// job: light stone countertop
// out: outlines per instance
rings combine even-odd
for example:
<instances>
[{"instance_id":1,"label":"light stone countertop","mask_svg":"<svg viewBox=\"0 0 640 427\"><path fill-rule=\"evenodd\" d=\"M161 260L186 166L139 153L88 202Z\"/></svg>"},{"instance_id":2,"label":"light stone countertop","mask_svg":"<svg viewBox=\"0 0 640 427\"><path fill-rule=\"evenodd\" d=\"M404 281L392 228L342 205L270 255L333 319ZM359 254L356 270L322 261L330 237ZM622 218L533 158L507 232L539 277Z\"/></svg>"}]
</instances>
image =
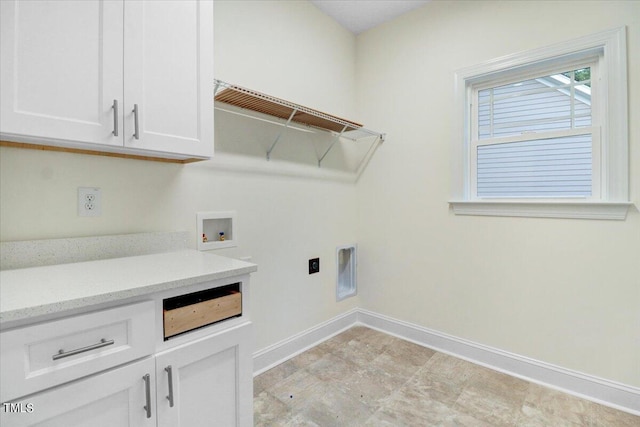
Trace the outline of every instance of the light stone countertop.
<instances>
[{"instance_id":1,"label":"light stone countertop","mask_svg":"<svg viewBox=\"0 0 640 427\"><path fill-rule=\"evenodd\" d=\"M66 264L0 271L0 322L12 322L70 310L178 288L208 281L243 275L257 271L257 265L247 262L192 250L180 250L182 251Z\"/></svg>"}]
</instances>

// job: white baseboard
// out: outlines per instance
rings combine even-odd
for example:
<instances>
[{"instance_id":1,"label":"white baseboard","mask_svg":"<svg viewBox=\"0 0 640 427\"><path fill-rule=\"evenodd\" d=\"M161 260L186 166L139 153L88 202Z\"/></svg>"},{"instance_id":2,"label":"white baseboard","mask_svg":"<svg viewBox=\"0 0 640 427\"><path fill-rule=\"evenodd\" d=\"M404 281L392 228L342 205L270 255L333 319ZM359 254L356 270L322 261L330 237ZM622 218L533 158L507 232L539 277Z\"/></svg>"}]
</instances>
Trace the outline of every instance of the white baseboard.
<instances>
[{"instance_id":1,"label":"white baseboard","mask_svg":"<svg viewBox=\"0 0 640 427\"><path fill-rule=\"evenodd\" d=\"M358 310L354 309L347 312L307 330L258 351L253 354L254 376L274 367L303 352L336 335L351 327L357 323Z\"/></svg>"},{"instance_id":2,"label":"white baseboard","mask_svg":"<svg viewBox=\"0 0 640 427\"><path fill-rule=\"evenodd\" d=\"M358 309L358 322L371 328L418 344L525 380L556 389L560 391L635 414L640 416L640 389L567 369L445 334L416 325L372 312Z\"/></svg>"},{"instance_id":3,"label":"white baseboard","mask_svg":"<svg viewBox=\"0 0 640 427\"><path fill-rule=\"evenodd\" d=\"M333 336L357 324L363 325L412 342L513 376L637 415L640 415L640 388L633 387L571 370L452 336L407 322L362 309L354 309L299 334L254 353L254 375L257 375L283 362Z\"/></svg>"}]
</instances>

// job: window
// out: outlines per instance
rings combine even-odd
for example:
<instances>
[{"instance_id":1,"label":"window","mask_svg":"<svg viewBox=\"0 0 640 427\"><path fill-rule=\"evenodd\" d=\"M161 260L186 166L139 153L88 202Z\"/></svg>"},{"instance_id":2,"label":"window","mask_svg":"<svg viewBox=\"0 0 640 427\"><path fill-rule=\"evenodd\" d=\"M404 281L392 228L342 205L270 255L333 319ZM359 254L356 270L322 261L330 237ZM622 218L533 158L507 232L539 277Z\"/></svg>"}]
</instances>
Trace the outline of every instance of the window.
<instances>
[{"instance_id":1,"label":"window","mask_svg":"<svg viewBox=\"0 0 640 427\"><path fill-rule=\"evenodd\" d=\"M597 117L592 116L591 75L597 82L596 63L589 62L579 69L566 71L562 68L553 74L545 74L503 85L484 88L474 86L472 97L472 133L471 140L472 162L472 189L478 198L544 197L555 198L579 197L588 199L599 196L599 176L593 172L597 170L600 130Z\"/></svg>"},{"instance_id":2,"label":"window","mask_svg":"<svg viewBox=\"0 0 640 427\"><path fill-rule=\"evenodd\" d=\"M456 73L457 93L462 129L454 142L453 198L450 202L456 214L624 219L628 208L628 148L627 135L625 31L621 28L546 48L497 59Z\"/></svg>"}]
</instances>

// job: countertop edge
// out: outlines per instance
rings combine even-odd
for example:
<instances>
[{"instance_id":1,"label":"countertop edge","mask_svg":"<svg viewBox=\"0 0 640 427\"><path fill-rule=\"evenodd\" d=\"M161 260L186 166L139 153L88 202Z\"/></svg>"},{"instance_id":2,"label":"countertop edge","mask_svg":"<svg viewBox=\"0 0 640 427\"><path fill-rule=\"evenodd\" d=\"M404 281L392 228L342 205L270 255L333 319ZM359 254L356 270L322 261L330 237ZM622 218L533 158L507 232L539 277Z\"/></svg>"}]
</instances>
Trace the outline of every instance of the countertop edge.
<instances>
[{"instance_id":1,"label":"countertop edge","mask_svg":"<svg viewBox=\"0 0 640 427\"><path fill-rule=\"evenodd\" d=\"M159 282L112 292L103 292L88 296L57 301L40 305L29 306L0 312L0 323L3 329L11 328L13 324L22 324L32 319L36 322L38 318L58 315L68 311L72 311L101 305L157 293L203 283L234 277L244 276L257 271L257 265L246 262L246 266L208 273L195 275L165 282Z\"/></svg>"}]
</instances>

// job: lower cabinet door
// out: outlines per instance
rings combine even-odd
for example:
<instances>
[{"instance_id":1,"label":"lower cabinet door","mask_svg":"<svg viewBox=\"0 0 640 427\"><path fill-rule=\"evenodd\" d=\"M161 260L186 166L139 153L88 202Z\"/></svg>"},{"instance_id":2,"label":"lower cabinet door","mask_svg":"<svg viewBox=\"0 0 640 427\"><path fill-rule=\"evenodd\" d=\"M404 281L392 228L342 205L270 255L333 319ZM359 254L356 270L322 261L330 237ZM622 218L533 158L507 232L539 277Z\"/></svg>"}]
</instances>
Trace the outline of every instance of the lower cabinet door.
<instances>
[{"instance_id":1,"label":"lower cabinet door","mask_svg":"<svg viewBox=\"0 0 640 427\"><path fill-rule=\"evenodd\" d=\"M251 324L247 323L223 332L168 350L156 356L157 381L158 427L198 427L203 426L240 427L253 426L253 387L251 338Z\"/></svg>"},{"instance_id":2,"label":"lower cabinet door","mask_svg":"<svg viewBox=\"0 0 640 427\"><path fill-rule=\"evenodd\" d=\"M96 375L10 402L3 402L0 411L0 425L16 427L30 426L47 427L113 427L117 426L146 427L156 426L155 401L155 365L153 357Z\"/></svg>"}]
</instances>

